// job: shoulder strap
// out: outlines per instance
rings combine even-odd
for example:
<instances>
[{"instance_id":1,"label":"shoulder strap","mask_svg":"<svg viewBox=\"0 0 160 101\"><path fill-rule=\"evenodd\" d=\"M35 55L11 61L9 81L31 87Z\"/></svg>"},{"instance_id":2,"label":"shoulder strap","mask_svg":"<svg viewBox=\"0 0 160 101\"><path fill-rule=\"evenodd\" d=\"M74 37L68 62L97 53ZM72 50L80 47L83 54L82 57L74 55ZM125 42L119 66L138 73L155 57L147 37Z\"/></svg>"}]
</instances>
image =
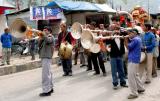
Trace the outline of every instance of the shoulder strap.
<instances>
[{"instance_id":1,"label":"shoulder strap","mask_svg":"<svg viewBox=\"0 0 160 101\"><path fill-rule=\"evenodd\" d=\"M62 42L65 40L68 34L68 33L67 31L65 37L62 38Z\"/></svg>"}]
</instances>

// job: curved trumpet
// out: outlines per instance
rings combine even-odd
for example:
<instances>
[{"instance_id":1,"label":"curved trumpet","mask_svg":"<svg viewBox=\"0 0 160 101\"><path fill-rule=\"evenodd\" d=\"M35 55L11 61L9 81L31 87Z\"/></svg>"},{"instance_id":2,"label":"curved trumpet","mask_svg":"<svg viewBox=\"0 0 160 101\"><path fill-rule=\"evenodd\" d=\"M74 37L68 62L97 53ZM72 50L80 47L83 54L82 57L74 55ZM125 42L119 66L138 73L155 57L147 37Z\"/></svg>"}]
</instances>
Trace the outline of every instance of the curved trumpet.
<instances>
[{"instance_id":1,"label":"curved trumpet","mask_svg":"<svg viewBox=\"0 0 160 101\"><path fill-rule=\"evenodd\" d=\"M15 37L19 38L24 37L26 37L30 39L32 36L33 32L38 34L38 36L41 36L42 32L38 30L34 29L33 29L28 26L27 25L25 21L22 20L24 19L18 18L17 19L16 18L10 26L10 30L12 34L13 33Z\"/></svg>"}]
</instances>

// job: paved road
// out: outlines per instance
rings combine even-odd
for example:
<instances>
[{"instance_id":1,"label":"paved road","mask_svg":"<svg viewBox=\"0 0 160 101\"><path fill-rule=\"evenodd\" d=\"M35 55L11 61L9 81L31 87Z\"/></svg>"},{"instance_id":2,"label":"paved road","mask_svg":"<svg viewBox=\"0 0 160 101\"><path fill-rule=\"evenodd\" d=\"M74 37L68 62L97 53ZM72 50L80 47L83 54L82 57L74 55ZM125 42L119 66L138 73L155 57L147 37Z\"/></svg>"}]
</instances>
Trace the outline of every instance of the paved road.
<instances>
[{"instance_id":1,"label":"paved road","mask_svg":"<svg viewBox=\"0 0 160 101\"><path fill-rule=\"evenodd\" d=\"M37 95L41 92L41 68L40 68L33 70L23 72L4 76L0 76L0 101L131 101L126 98L129 93L129 89L127 88L120 88L116 91L112 89L112 83L111 85L112 79L111 81L110 67L109 62L106 66L108 73L109 71L108 76L104 77L102 75L96 76L92 76L93 72L85 72L86 68L79 68L79 66L73 66L74 76L70 77L62 77L62 69L59 67L53 66L52 70L53 70L54 75L55 89L55 93L51 96L42 98ZM159 77L154 79L153 80L152 84L148 85L144 85L146 86L146 91L144 94L140 95L138 99L134 100L135 101L160 101L160 81Z\"/></svg>"}]
</instances>

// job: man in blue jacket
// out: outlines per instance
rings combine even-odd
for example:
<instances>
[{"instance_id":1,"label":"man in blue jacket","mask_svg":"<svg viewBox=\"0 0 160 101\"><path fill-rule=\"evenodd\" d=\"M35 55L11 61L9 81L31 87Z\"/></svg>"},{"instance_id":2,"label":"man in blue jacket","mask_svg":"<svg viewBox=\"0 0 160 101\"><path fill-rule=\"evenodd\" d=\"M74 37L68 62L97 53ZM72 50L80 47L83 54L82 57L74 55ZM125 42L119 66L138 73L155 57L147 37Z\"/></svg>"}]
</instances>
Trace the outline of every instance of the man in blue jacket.
<instances>
[{"instance_id":1,"label":"man in blue jacket","mask_svg":"<svg viewBox=\"0 0 160 101\"><path fill-rule=\"evenodd\" d=\"M142 78L145 68L146 68L146 73L147 71L146 75L146 79L145 83L147 84L151 83L152 73L152 69L153 55L153 50L155 46L155 42L156 42L154 34L151 32L151 24L145 24L144 27L145 34L142 36L142 51L146 53L146 62L145 60L142 64L141 62L141 67L139 73L140 71L140 77Z\"/></svg>"},{"instance_id":2,"label":"man in blue jacket","mask_svg":"<svg viewBox=\"0 0 160 101\"><path fill-rule=\"evenodd\" d=\"M5 62L7 62L7 65L10 65L10 59L11 53L12 41L12 37L9 31L9 28L5 28L4 31L5 32L1 35L2 49L2 62L1 66L5 65Z\"/></svg>"},{"instance_id":3,"label":"man in blue jacket","mask_svg":"<svg viewBox=\"0 0 160 101\"><path fill-rule=\"evenodd\" d=\"M138 71L139 67L140 60L141 56L141 46L142 42L140 36L139 38L138 33L139 35L138 30L134 29L130 29L129 31L128 29L129 39L130 39L128 43L128 38L125 39L125 45L128 49L129 53L128 54L128 79L129 87L131 91L131 93L128 97L128 99L133 99L138 97L138 93L141 93L145 91L144 87L141 80L140 80Z\"/></svg>"}]
</instances>

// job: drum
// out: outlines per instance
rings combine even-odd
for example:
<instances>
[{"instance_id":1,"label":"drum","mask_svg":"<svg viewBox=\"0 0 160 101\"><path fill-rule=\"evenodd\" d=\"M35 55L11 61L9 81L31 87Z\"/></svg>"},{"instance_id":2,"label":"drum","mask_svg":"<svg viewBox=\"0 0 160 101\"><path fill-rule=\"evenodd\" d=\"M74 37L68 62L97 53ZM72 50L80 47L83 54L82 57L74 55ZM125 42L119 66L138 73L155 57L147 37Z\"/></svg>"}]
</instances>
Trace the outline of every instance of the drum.
<instances>
[{"instance_id":1,"label":"drum","mask_svg":"<svg viewBox=\"0 0 160 101\"><path fill-rule=\"evenodd\" d=\"M141 56L140 63L143 63L145 61L146 57L146 53L145 52L141 52Z\"/></svg>"},{"instance_id":2,"label":"drum","mask_svg":"<svg viewBox=\"0 0 160 101\"><path fill-rule=\"evenodd\" d=\"M72 51L73 47L71 44L67 43L61 43L59 51L59 54L62 59L70 59L72 55Z\"/></svg>"}]
</instances>

